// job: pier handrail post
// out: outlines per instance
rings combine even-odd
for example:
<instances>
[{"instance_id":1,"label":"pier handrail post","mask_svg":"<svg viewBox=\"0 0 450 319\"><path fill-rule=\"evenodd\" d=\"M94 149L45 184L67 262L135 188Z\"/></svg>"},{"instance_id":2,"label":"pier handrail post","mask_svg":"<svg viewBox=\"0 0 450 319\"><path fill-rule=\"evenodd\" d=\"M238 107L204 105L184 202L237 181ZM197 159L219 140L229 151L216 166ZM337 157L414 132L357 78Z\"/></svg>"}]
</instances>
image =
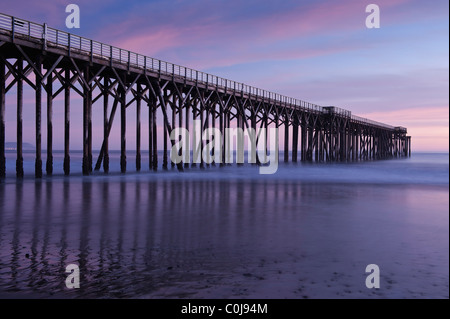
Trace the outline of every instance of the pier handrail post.
<instances>
[{"instance_id":1,"label":"pier handrail post","mask_svg":"<svg viewBox=\"0 0 450 319\"><path fill-rule=\"evenodd\" d=\"M15 41L15 17L12 17L11 22L11 38L13 44Z\"/></svg>"}]
</instances>

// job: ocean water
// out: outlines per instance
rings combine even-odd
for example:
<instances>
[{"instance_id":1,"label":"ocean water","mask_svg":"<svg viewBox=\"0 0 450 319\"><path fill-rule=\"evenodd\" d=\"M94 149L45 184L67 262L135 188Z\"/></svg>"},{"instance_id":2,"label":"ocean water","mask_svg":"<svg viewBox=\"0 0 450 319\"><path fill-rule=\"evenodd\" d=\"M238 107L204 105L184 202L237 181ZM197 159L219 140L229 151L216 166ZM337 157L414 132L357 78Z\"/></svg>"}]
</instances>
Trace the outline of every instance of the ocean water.
<instances>
[{"instance_id":1,"label":"ocean water","mask_svg":"<svg viewBox=\"0 0 450 319\"><path fill-rule=\"evenodd\" d=\"M33 177L34 162L32 153L25 153L25 178L21 181L15 180L15 153L7 153L8 176L0 184L0 298L349 298L449 298L449 154L416 153L406 159L337 164L280 163L276 175L259 175L257 167L253 165L198 168L191 168L182 173L170 167L167 171L148 172L148 157L143 156L142 173L134 172L134 154L128 153L128 174L119 174L119 153L111 153L111 174L96 173L88 178L81 175L81 153L71 154L73 176L64 177L62 173L62 152L55 153L55 176L36 181ZM66 267L74 263L80 268L80 289L66 288ZM380 268L380 288L366 288L366 267L374 263Z\"/></svg>"}]
</instances>

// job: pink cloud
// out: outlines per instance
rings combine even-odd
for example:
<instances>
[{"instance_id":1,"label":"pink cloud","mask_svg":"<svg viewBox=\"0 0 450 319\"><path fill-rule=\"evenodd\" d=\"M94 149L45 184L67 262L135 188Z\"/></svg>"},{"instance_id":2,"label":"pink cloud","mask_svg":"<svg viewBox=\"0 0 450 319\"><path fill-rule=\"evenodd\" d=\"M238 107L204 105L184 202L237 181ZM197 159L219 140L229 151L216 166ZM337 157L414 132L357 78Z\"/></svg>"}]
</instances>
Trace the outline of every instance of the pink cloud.
<instances>
[{"instance_id":1,"label":"pink cloud","mask_svg":"<svg viewBox=\"0 0 450 319\"><path fill-rule=\"evenodd\" d=\"M412 136L412 146L413 150L422 151L449 151L449 109L447 105L446 107L428 107L389 111L385 112L375 112L363 114L361 116L385 123L407 127L408 131L408 135Z\"/></svg>"},{"instance_id":2,"label":"pink cloud","mask_svg":"<svg viewBox=\"0 0 450 319\"><path fill-rule=\"evenodd\" d=\"M183 51L183 61L173 61L182 64L185 60L191 61L204 69L213 66L227 66L233 64L258 61L262 59L285 59L300 58L329 53L324 49L302 46L302 53L298 53L298 49L280 47L279 43L283 41L304 41L308 38L322 34L339 34L345 38L344 31L365 30L365 4L354 0L308 5L303 4L290 11L272 13L268 12L261 16L237 19L230 21L213 14L210 16L201 14L199 7L191 8L182 14L175 9L172 18L157 25L148 22L149 18L138 15L125 17L119 22L105 29L98 34L99 38L111 41L113 45L121 47L147 55L170 55L167 59L176 58L179 53ZM395 6L408 2L408 0L385 1L381 0L377 3L383 8L384 12ZM228 10L240 5L231 1ZM141 7L142 11L153 11ZM340 50L346 49L342 46Z\"/></svg>"},{"instance_id":3,"label":"pink cloud","mask_svg":"<svg viewBox=\"0 0 450 319\"><path fill-rule=\"evenodd\" d=\"M160 51L172 48L177 46L177 40L180 33L173 29L171 30L160 30L147 34L138 35L134 37L121 41L117 46L124 48L133 48L133 51L137 53L144 52L149 56L156 56Z\"/></svg>"}]
</instances>

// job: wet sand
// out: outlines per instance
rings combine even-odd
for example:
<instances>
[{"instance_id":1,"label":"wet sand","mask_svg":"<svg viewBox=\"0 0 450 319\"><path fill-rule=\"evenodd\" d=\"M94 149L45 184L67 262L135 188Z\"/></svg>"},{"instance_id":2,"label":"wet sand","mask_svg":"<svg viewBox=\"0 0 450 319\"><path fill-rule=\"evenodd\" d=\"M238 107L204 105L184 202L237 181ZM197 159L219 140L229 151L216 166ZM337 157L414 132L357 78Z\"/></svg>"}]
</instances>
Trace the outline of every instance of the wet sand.
<instances>
[{"instance_id":1,"label":"wet sand","mask_svg":"<svg viewBox=\"0 0 450 319\"><path fill-rule=\"evenodd\" d=\"M225 178L216 180L204 175L193 179L188 176L174 177L169 173L153 179L147 174L101 177L56 177L38 182L30 179L20 182L10 180L0 186L0 298L291 298L449 298L448 185L398 185L392 184L303 182L294 180ZM65 286L65 266L71 263L80 265L80 289L69 290ZM369 263L380 266L381 289L367 289L365 268Z\"/></svg>"}]
</instances>

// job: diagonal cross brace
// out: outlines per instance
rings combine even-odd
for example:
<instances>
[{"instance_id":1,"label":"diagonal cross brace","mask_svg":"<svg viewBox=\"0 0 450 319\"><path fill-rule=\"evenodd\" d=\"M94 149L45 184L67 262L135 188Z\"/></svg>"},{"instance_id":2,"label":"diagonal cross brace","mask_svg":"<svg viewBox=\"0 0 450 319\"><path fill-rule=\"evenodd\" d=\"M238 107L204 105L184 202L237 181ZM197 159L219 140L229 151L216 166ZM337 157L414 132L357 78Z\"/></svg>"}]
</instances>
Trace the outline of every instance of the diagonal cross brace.
<instances>
[{"instance_id":1,"label":"diagonal cross brace","mask_svg":"<svg viewBox=\"0 0 450 319\"><path fill-rule=\"evenodd\" d=\"M159 99L162 112L163 112L164 120L166 127L167 132L166 132L170 137L171 130L172 132L172 127L168 119L166 104L163 95L161 87L158 82L157 86L157 90L156 91ZM184 171L183 166L181 162L180 161L177 165L178 170L180 171ZM173 148L175 144L174 140L170 139Z\"/></svg>"},{"instance_id":2,"label":"diagonal cross brace","mask_svg":"<svg viewBox=\"0 0 450 319\"><path fill-rule=\"evenodd\" d=\"M113 122L119 101L119 99L115 99L112 107L107 126L107 134L106 139L110 138L109 137ZM107 141L103 140L101 149L95 166L95 170L98 171L100 168L104 157L105 147L106 142Z\"/></svg>"}]
</instances>

